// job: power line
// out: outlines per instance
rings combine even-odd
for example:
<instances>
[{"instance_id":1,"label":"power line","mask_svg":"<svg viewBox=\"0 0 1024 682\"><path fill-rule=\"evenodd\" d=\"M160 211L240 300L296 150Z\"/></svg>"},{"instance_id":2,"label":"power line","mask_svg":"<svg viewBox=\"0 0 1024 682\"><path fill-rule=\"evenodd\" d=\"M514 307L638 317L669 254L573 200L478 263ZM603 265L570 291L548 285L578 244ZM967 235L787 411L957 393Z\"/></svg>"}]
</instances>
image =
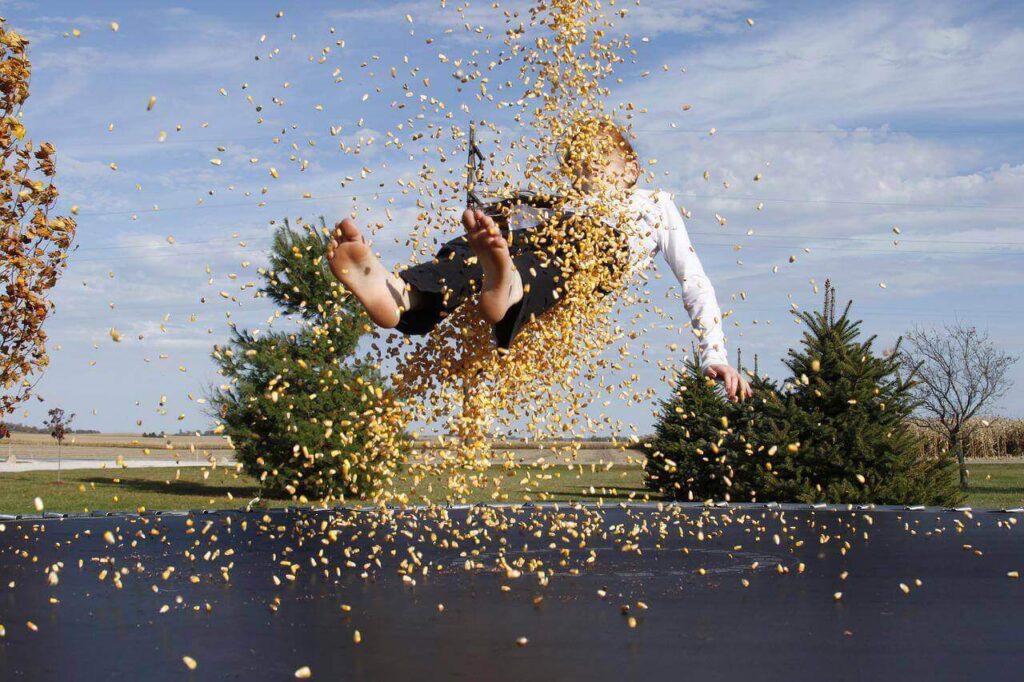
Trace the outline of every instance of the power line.
<instances>
[{"instance_id":1,"label":"power line","mask_svg":"<svg viewBox=\"0 0 1024 682\"><path fill-rule=\"evenodd\" d=\"M792 233L764 234L757 233L750 235L741 235L746 238L776 239L781 238L801 238L809 240L825 239L830 240L840 240L854 242L892 242L893 238L862 236L855 236L851 237ZM923 244L938 243L971 246L1024 246L1024 241L1018 242L1011 242L937 239L930 238L914 239L915 238L905 239L899 237L894 240L901 244ZM722 232L693 230L688 230L689 234L716 236L720 237L725 236Z\"/></svg>"},{"instance_id":2,"label":"power line","mask_svg":"<svg viewBox=\"0 0 1024 682\"><path fill-rule=\"evenodd\" d=\"M758 197L754 196L738 197L728 197L716 195L676 192L673 196L685 196L696 198L726 201L796 203L867 206L924 208L964 209L1006 211L1024 211L1024 206L999 206L968 204L942 204L903 202L890 202L855 200L815 199L800 199L773 197Z\"/></svg>"},{"instance_id":3,"label":"power line","mask_svg":"<svg viewBox=\"0 0 1024 682\"><path fill-rule=\"evenodd\" d=\"M134 141L126 140L114 140L99 142L71 143L59 145L58 150L92 148L116 146L120 147L127 146L142 146L157 145L161 146L180 145L188 145L193 144L197 146L206 145L230 146L253 141L265 141L272 142L267 135L234 138L234 140L226 141L214 139L187 138L179 139L169 138L163 141L147 139ZM294 135L298 137L309 139L323 137L323 135ZM285 133L273 136L283 137ZM56 139L59 136L53 135L52 138Z\"/></svg>"},{"instance_id":4,"label":"power line","mask_svg":"<svg viewBox=\"0 0 1024 682\"><path fill-rule=\"evenodd\" d=\"M741 202L789 203L806 204L865 206L884 207L923 208L960 209L999 211L1024 211L1024 206L999 206L976 204L952 204L823 199L798 199L794 198L749 196L735 197L707 194L675 192L672 196L720 201ZM361 198L371 196L378 196L385 193L380 191L360 194L328 194L308 198L278 199L262 200L257 205L247 202L216 204L205 203L186 206L109 211L91 211L81 212L79 216L97 216L128 215L184 211L205 208L259 208L271 204L283 204L328 199Z\"/></svg>"},{"instance_id":5,"label":"power line","mask_svg":"<svg viewBox=\"0 0 1024 682\"><path fill-rule=\"evenodd\" d=\"M736 134L749 135L885 135L893 134L966 135L998 135L1017 136L1024 135L1024 131L1011 131L991 129L913 129L869 128L860 127L856 128L820 128L764 129L716 128L712 135L710 129L674 128L633 128L631 132L660 134L667 133L675 133L711 136ZM209 144L223 146L228 146L255 141L269 141L273 137L283 137L290 134L286 132L273 135L259 135L240 137L229 140L192 138L174 139L170 137L163 141L149 139L141 140L113 140L98 142L72 142L60 145L59 149L75 149L117 146L182 145L193 144L197 146ZM334 136L323 133L298 133L292 130L291 137L307 139L321 139ZM59 140L60 134L50 136ZM349 133L358 133L357 129Z\"/></svg>"},{"instance_id":6,"label":"power line","mask_svg":"<svg viewBox=\"0 0 1024 682\"><path fill-rule=\"evenodd\" d=\"M152 242L159 236L147 237L147 241L127 243L78 247L77 251L113 250L146 247L166 249L226 242L255 242L271 239L273 234L254 234L242 235L227 236L201 240L175 242L175 244ZM742 239L805 239L809 241L822 240L848 241L852 243L865 242L889 242L895 241L890 238L863 236L854 236L850 237L796 233L755 234L731 235L718 231L694 230L686 229L689 235L716 237L734 237L738 241ZM900 238L895 240L902 245L943 244L989 247L1014 246L1024 246L1024 242L959 240L925 238L921 239L906 239ZM438 237L453 237L452 233L444 233ZM974 251L964 251L969 254Z\"/></svg>"},{"instance_id":7,"label":"power line","mask_svg":"<svg viewBox=\"0 0 1024 682\"><path fill-rule=\"evenodd\" d=\"M994 310L971 308L953 308L937 311L923 302L920 309L903 306L888 306L881 308L859 305L855 303L851 310L857 313L873 315L905 315L945 317L945 315L966 314L1002 319L1018 319L1020 314L1006 309ZM816 310L815 304L809 304L796 310L792 309L789 304L780 302L779 306L752 305L748 303L729 301L723 298L719 301L723 310L732 310L734 315L749 313L777 315L786 313ZM213 308L201 309L204 304L196 302L195 304L185 304L163 307L150 318L140 315L136 321L152 321L159 320L167 313L205 312L209 314L223 314L225 310ZM65 314L59 306L53 318L97 320L97 314L79 310ZM173 337L174 331L169 331L158 336L153 331L146 337L165 339ZM126 314L134 311L127 307L119 307L112 311L104 310L112 315L119 313ZM231 311L263 316L266 312L249 309ZM283 324L289 322L285 317L276 318L275 324ZM146 305L143 310L148 311L152 310L152 306ZM729 316L724 324L728 329ZM678 310L683 310L681 301Z\"/></svg>"},{"instance_id":8,"label":"power line","mask_svg":"<svg viewBox=\"0 0 1024 682\"><path fill-rule=\"evenodd\" d=\"M902 249L895 247L886 250L872 249L850 248L846 246L815 246L811 247L805 243L800 244L771 244L741 245L743 249L772 249L799 250L810 247L814 251L823 251L830 252L835 251L855 253L891 255L898 255L903 256L912 254L929 255L933 254L950 255L1013 255L1024 256L1024 251L1011 251L994 249L978 250L944 250L932 249L924 250ZM720 242L702 241L700 246L720 246L732 248L737 245L736 242Z\"/></svg>"},{"instance_id":9,"label":"power line","mask_svg":"<svg viewBox=\"0 0 1024 682\"><path fill-rule=\"evenodd\" d=\"M815 235L796 233L729 235L720 231L687 230L687 234L720 239L730 237L732 241L722 242L702 240L701 245L722 246L734 246L738 244L745 248L808 248L807 244L819 240L843 241L853 245L895 241L889 238L874 237ZM1024 242L1012 242L926 239L898 239L899 244L889 249L873 251L853 248L853 252L904 253L976 254L994 253L990 248L954 250L916 250L912 248L899 248L936 244L961 245L971 247L1005 247L1024 246ZM272 234L239 235L235 236L214 237L210 239L179 242L174 244L143 241L127 244L101 245L79 248L78 251L107 251L132 248L173 249L178 254L181 247L199 246L229 242L257 243L272 239ZM781 245L755 244L739 244L748 239L803 239L808 241ZM75 262L92 262L111 259L76 259ZM455 234L445 233L438 237L453 238ZM816 249L833 249L839 247L815 246ZM999 251L998 253L1017 253L1013 251ZM186 251L183 255L190 255L195 252Z\"/></svg>"},{"instance_id":10,"label":"power line","mask_svg":"<svg viewBox=\"0 0 1024 682\"><path fill-rule=\"evenodd\" d=\"M760 245L747 245L742 247L751 251L759 249L770 249L785 250L790 252L801 251L805 248L812 248L811 256L816 252L839 252L872 255L906 256L915 255L927 256L932 255L994 256L1005 257L1024 256L1024 251L1010 251L994 249L979 250L900 250L896 246L891 250L865 249L823 246L809 247L805 244L762 244ZM71 263L98 262L116 262L130 260L142 260L144 256L116 256L109 258L94 258L72 259ZM195 251L177 251L160 255L160 257L179 257L210 256L210 250L197 250ZM721 247L731 249L735 246L735 242L710 242L704 241L699 246Z\"/></svg>"},{"instance_id":11,"label":"power line","mask_svg":"<svg viewBox=\"0 0 1024 682\"><path fill-rule=\"evenodd\" d=\"M278 204L285 203L306 202L317 199L357 198L380 195L384 192L371 192L358 194L340 194L324 195L307 198L305 197L289 199L263 200L254 205L250 202L246 202L219 204L198 203L193 205L164 208L153 208L99 212L85 211L77 215L82 216L133 215L143 213L157 213L183 211L205 208L260 208L268 204Z\"/></svg>"},{"instance_id":12,"label":"power line","mask_svg":"<svg viewBox=\"0 0 1024 682\"><path fill-rule=\"evenodd\" d=\"M863 135L886 134L953 134L972 135L976 134L997 135L1024 135L1024 130L1018 131L1003 131L991 129L901 129L877 128L776 129L721 129L715 128L714 134L710 133L710 128L702 129L692 129L670 128L659 129L651 128L633 128L631 132L656 133L676 133L699 134L711 137L723 134L810 134Z\"/></svg>"}]
</instances>

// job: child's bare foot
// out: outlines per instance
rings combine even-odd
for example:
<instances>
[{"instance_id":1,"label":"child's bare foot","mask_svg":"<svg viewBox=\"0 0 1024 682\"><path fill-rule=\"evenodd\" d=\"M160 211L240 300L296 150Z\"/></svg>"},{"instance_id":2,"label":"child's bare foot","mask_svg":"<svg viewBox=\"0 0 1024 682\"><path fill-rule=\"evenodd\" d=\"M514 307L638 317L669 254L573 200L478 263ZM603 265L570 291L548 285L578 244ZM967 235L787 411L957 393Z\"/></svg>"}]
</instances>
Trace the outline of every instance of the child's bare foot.
<instances>
[{"instance_id":1,"label":"child's bare foot","mask_svg":"<svg viewBox=\"0 0 1024 682\"><path fill-rule=\"evenodd\" d=\"M337 224L328 250L328 257L333 274L361 302L372 321L381 327L392 328L398 324L400 313L392 281L393 276L374 255L352 219L346 218Z\"/></svg>"},{"instance_id":2,"label":"child's bare foot","mask_svg":"<svg viewBox=\"0 0 1024 682\"><path fill-rule=\"evenodd\" d=\"M496 323L504 317L510 306L522 298L523 293L521 278L516 270L511 258L507 242L492 219L479 210L468 209L464 212L462 220L467 232L467 238L484 272L481 290L480 307L483 317L492 324Z\"/></svg>"}]
</instances>

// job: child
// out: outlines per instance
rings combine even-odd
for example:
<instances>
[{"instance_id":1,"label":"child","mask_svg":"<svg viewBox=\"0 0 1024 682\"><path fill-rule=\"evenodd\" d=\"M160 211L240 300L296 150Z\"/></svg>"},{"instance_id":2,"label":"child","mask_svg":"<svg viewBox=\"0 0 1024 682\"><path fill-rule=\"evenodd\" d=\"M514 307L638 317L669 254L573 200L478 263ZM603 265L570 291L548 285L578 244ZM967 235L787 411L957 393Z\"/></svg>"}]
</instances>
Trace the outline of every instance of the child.
<instances>
[{"instance_id":1,"label":"child","mask_svg":"<svg viewBox=\"0 0 1024 682\"><path fill-rule=\"evenodd\" d=\"M346 218L337 225L327 254L334 274L359 301L375 324L412 335L428 333L437 323L478 292L480 314L493 326L498 347L507 348L526 322L556 304L562 272L543 240L525 230L512 230L506 240L492 218L477 209L467 209L461 218L467 234L445 243L432 260L393 274L375 257L353 220ZM609 243L617 243L617 257L626 256L626 267L645 266L654 254L661 250L682 287L684 305L698 334L704 375L724 383L730 400L741 400L753 395L748 383L727 361L720 311L713 288L691 246L681 215L667 193L635 188L640 172L638 158L621 129L609 120L599 121L596 134L606 137L600 144L607 152L599 164L578 161L569 148L562 160L576 188L587 194L589 201L596 201L599 187L602 201L622 201L627 210L644 222L640 230L631 230L628 237L617 230L609 233Z\"/></svg>"}]
</instances>

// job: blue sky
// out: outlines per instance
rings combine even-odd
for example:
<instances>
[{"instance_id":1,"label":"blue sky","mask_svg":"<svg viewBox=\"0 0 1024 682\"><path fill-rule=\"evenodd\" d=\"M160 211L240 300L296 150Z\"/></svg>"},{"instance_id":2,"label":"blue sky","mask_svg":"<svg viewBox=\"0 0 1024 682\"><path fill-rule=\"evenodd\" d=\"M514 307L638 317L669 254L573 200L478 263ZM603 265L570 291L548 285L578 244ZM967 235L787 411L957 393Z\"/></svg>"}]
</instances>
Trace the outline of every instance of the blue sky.
<instances>
[{"instance_id":1,"label":"blue sky","mask_svg":"<svg viewBox=\"0 0 1024 682\"><path fill-rule=\"evenodd\" d=\"M55 143L63 207L80 206L78 249L53 297L59 309L49 323L52 364L37 388L44 400L27 403L14 419L34 423L54 404L79 415L76 426L118 431L208 427L199 398L220 380L208 358L212 344L226 340L228 320L259 327L274 313L251 288L275 220L364 211L366 221L384 221L383 201L392 197L392 217L374 243L388 259L409 259L404 239L415 219L415 194L403 194L397 180L414 179L424 158L385 144L389 131L406 141L421 95L438 98L454 116L446 122L433 115L412 123L421 132L428 121L464 126L470 117L501 119L493 104L480 102L452 78L453 62L477 49L488 62L501 47L502 15L482 2L461 13L434 0L393 3L85 2L0 2L7 23L31 39L32 93L23 113L30 136ZM957 320L976 324L1011 354L1024 355L1021 318L1024 313L1024 121L1024 6L1014 2L805 2L645 0L618 23L638 50L636 62L619 65L613 99L634 102L640 154L657 160L658 181L689 214L688 229L726 311L730 355L759 356L762 371L781 373L780 359L801 334L787 309L817 307L827 277L884 348L913 325L939 325ZM667 395L657 363L679 363L667 344L686 338L664 328L649 334L651 365L639 368L643 381ZM1011 375L1018 387L996 410L1015 417L1024 414L1024 362ZM616 413L643 432L651 425L655 404L625 405ZM661 260L653 296L667 296L672 274ZM677 323L687 321L678 299L669 298ZM523 11L528 2L501 2L502 9ZM125 336L114 344L111 327Z\"/></svg>"}]
</instances>

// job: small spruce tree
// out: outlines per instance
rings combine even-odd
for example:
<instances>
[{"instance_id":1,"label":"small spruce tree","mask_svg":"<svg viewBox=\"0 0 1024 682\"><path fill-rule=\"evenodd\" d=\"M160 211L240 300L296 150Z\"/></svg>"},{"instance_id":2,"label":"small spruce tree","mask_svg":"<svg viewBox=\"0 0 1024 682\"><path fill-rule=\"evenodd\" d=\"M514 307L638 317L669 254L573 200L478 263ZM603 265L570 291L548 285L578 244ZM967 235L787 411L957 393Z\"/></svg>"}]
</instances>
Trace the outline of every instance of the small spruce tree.
<instances>
[{"instance_id":1,"label":"small spruce tree","mask_svg":"<svg viewBox=\"0 0 1024 682\"><path fill-rule=\"evenodd\" d=\"M753 375L754 398L741 403L730 403L722 386L704 376L695 352L676 376L671 396L660 404L661 410L654 437L640 444L646 456L645 481L647 487L673 499L692 501L697 500L756 501L770 481L756 450L756 427L759 413L757 404L772 393L763 379Z\"/></svg>"},{"instance_id":2,"label":"small spruce tree","mask_svg":"<svg viewBox=\"0 0 1024 682\"><path fill-rule=\"evenodd\" d=\"M259 271L264 283L260 291L296 323L290 330L253 332L232 327L232 339L224 346L214 346L213 356L227 382L210 394L212 407L235 446L236 456L247 472L261 480L264 495L300 500L342 500L349 496L365 496L386 483L395 466L390 462L368 460L364 447L369 436L366 426L382 398L384 381L373 367L356 356L357 344L369 328L363 309L345 294L329 271L325 256L330 233L321 217L320 229L310 225L298 232L286 222L275 231L267 268Z\"/></svg>"},{"instance_id":3,"label":"small spruce tree","mask_svg":"<svg viewBox=\"0 0 1024 682\"><path fill-rule=\"evenodd\" d=\"M860 341L860 322L849 317L852 300L847 303L841 315L836 316L835 291L826 281L824 307L821 312L803 312L798 315L807 328L799 348L790 350L784 362L791 374L774 400L765 401L759 439L775 448L772 458L774 490L780 500L811 502L950 505L960 501L951 460L924 458L920 440L908 420L916 405L911 393L912 377L901 378L898 351L883 357L873 353L874 336Z\"/></svg>"}]
</instances>

